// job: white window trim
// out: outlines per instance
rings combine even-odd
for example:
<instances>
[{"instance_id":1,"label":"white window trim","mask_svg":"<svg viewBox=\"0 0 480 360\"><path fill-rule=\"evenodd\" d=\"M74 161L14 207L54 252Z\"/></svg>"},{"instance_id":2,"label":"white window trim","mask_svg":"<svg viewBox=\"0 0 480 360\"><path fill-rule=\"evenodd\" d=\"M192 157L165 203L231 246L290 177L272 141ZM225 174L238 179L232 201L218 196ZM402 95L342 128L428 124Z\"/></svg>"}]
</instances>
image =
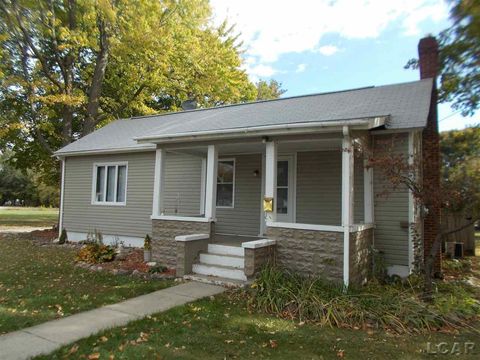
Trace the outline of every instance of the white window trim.
<instances>
[{"instance_id":1,"label":"white window trim","mask_svg":"<svg viewBox=\"0 0 480 360\"><path fill-rule=\"evenodd\" d=\"M128 177L128 161L120 161L118 162L97 162L93 164L92 188L91 201L91 205L112 206L126 206L127 201ZM125 193L125 199L123 202L119 202L113 201L114 202L100 201L96 201L96 190L97 176L98 172L96 168L106 166L105 175L105 182L104 186L105 196L106 197L107 188L108 172L108 166L116 166L115 176L114 195L114 199L117 200L118 174L118 166L126 166Z\"/></svg>"},{"instance_id":2,"label":"white window trim","mask_svg":"<svg viewBox=\"0 0 480 360\"><path fill-rule=\"evenodd\" d=\"M219 158L217 163L229 161L233 161L233 172L232 193L232 206L220 206L216 205L217 210L218 209L233 209L235 206L235 192L236 186L235 188L236 182L236 159L234 158ZM218 189L218 168L217 170L217 178L216 185ZM218 196L218 190L217 192L217 198Z\"/></svg>"},{"instance_id":3,"label":"white window trim","mask_svg":"<svg viewBox=\"0 0 480 360\"><path fill-rule=\"evenodd\" d=\"M289 199L291 203L292 218L292 222L296 224L296 211L297 191L296 193L297 185L297 152L292 153L282 153L278 154L277 159L277 168L278 166L278 161L288 161L292 168L293 169L289 169L289 177L291 176L291 179L289 178L289 183L291 181L291 185L288 185L289 192L291 186L291 195L292 199ZM281 217L285 214L280 214ZM276 190L275 191L275 198L276 196ZM278 213L277 215L277 221L278 219ZM278 185L276 188L278 189ZM278 221L281 222L283 221Z\"/></svg>"}]
</instances>

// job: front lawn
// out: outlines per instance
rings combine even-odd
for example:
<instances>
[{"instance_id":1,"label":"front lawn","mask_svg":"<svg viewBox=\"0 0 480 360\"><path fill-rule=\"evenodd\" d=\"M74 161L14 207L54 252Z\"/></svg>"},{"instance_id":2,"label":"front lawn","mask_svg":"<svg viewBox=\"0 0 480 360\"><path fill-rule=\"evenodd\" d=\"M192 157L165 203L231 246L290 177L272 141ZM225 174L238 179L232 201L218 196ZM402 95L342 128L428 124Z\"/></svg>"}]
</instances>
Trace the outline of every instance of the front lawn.
<instances>
[{"instance_id":1,"label":"front lawn","mask_svg":"<svg viewBox=\"0 0 480 360\"><path fill-rule=\"evenodd\" d=\"M0 334L23 328L49 320L69 315L119 301L170 286L173 282L154 280L148 281L128 276L113 275L105 272L93 272L74 267L75 249L57 245L41 246L27 239L27 235L0 235Z\"/></svg>"},{"instance_id":2,"label":"front lawn","mask_svg":"<svg viewBox=\"0 0 480 360\"><path fill-rule=\"evenodd\" d=\"M384 331L372 332L325 327L300 323L256 313L249 313L244 301L237 298L233 299L227 295L221 295L211 299L206 299L137 321L121 327L106 331L62 348L55 353L38 359L61 359L65 357L76 359L211 359L252 359L267 358L290 359L336 359L340 358L353 359L393 359L432 358L427 352L439 351L438 344L445 342L440 347L441 351L458 347L463 354L466 344L475 343L474 352L461 358L477 359L480 352L480 338L479 334L463 333L459 335L437 333L422 336L390 335Z\"/></svg>"},{"instance_id":3,"label":"front lawn","mask_svg":"<svg viewBox=\"0 0 480 360\"><path fill-rule=\"evenodd\" d=\"M58 222L58 208L45 208L37 207L39 208L27 207L0 207L0 226L38 226L47 227L52 226Z\"/></svg>"}]
</instances>

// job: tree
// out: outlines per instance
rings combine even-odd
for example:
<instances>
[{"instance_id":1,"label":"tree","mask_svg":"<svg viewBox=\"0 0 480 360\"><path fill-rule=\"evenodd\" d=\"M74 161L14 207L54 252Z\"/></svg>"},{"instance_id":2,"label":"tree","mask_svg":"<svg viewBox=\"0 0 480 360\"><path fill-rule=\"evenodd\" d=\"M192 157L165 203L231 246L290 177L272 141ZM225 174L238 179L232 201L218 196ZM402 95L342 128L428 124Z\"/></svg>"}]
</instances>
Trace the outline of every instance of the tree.
<instances>
[{"instance_id":1,"label":"tree","mask_svg":"<svg viewBox=\"0 0 480 360\"><path fill-rule=\"evenodd\" d=\"M440 134L440 146L442 161L442 181L444 186L463 193L462 198L466 199L465 202L458 204L456 208L450 208L455 213L464 212L466 216L470 216L474 214L480 213L479 209L474 209L480 205L480 126L476 126L460 130L445 131Z\"/></svg>"},{"instance_id":2,"label":"tree","mask_svg":"<svg viewBox=\"0 0 480 360\"><path fill-rule=\"evenodd\" d=\"M256 83L257 93L256 100L269 100L278 98L288 90L286 90L281 88L282 84L273 79L268 82L264 80L261 80Z\"/></svg>"},{"instance_id":3,"label":"tree","mask_svg":"<svg viewBox=\"0 0 480 360\"><path fill-rule=\"evenodd\" d=\"M473 115L480 106L480 69L479 65L480 57L480 2L476 0L450 0L452 7L450 13L450 18L453 23L449 28L443 31L438 35L440 56L440 77L439 100L443 102L452 102L452 107L461 112L464 116ZM406 68L418 68L418 60L412 59L407 63Z\"/></svg>"},{"instance_id":4,"label":"tree","mask_svg":"<svg viewBox=\"0 0 480 360\"><path fill-rule=\"evenodd\" d=\"M58 181L59 168L51 156L56 149L90 133L96 128L118 118L179 109L182 101L194 98L202 107L255 99L255 88L241 68L240 47L232 28L225 23L218 27L213 26L209 20L211 11L208 0L47 0L40 1L20 0L4 0L0 4L0 147L14 149L15 165L24 169L32 167L51 183Z\"/></svg>"},{"instance_id":5,"label":"tree","mask_svg":"<svg viewBox=\"0 0 480 360\"><path fill-rule=\"evenodd\" d=\"M428 179L419 176L424 161L431 161L428 154L423 154L422 159L418 156L410 156L403 153L395 152L395 143L399 141L394 138L390 141L377 141L372 152L367 149L360 149L368 155L367 167L373 168L379 174L385 182L384 190L380 193L386 196L400 188L407 189L411 192L418 212L418 223L422 222L425 215L437 208L441 208L450 212L468 212L471 220L464 226L454 229L448 229L441 223L441 219L437 217L439 231L429 251L425 256L423 265L424 281L424 297L429 300L432 296L432 284L434 263L436 255L440 251L443 240L447 235L461 230L471 225L480 218L480 184L478 180L480 176L480 160L475 156L475 166L469 167L469 171L459 173L453 169L448 170L449 175L443 178L440 188L431 184ZM455 160L455 167L463 167L467 166L468 159L460 157ZM418 224L410 224L410 231L416 233Z\"/></svg>"},{"instance_id":6,"label":"tree","mask_svg":"<svg viewBox=\"0 0 480 360\"><path fill-rule=\"evenodd\" d=\"M59 191L58 187L45 184L42 182L38 174L31 170L20 170L12 166L10 159L15 158L10 151L5 153L0 153L0 206L6 203L15 204L18 199L23 205L32 206L39 206L58 207L59 203Z\"/></svg>"}]
</instances>

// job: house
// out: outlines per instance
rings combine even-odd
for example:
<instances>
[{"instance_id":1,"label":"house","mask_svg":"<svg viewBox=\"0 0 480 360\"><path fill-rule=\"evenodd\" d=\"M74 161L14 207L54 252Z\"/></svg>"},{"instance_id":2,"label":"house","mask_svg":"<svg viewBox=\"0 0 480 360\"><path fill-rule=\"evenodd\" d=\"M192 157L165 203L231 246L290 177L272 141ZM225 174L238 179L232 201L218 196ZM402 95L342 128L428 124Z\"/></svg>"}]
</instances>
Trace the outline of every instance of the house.
<instances>
[{"instance_id":1,"label":"house","mask_svg":"<svg viewBox=\"0 0 480 360\"><path fill-rule=\"evenodd\" d=\"M411 157L438 153L438 140L435 81L438 53L436 40L430 36L419 42L421 80L413 82L310 95L118 120L59 150L55 154L62 160L61 229L66 229L69 240L84 240L88 232L100 230L106 240L118 239L132 246L142 246L145 234L152 234L152 251L154 259L177 269L177 275L193 274L243 280L252 276L268 261L275 259L276 263L300 274L317 274L349 284L364 282L371 267L371 245L382 252L390 273L405 276L414 270L415 260L428 251L436 232L433 211L421 225L412 196L407 190L398 190L387 198L377 197L384 181L381 175L364 166L364 159L353 154L354 143L358 142L379 152L386 151L374 144L390 140L397 151ZM423 163L422 176L439 177L438 161ZM416 224L420 231L423 246L416 246L408 224Z\"/></svg>"}]
</instances>

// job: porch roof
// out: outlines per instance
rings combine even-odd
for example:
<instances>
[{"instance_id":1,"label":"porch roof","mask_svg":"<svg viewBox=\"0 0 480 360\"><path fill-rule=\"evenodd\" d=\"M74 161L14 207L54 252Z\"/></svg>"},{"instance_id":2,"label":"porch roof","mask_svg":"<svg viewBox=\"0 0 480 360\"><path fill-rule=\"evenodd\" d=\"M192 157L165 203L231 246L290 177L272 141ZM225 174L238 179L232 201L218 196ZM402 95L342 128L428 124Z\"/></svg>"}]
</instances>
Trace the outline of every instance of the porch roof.
<instances>
[{"instance_id":1,"label":"porch roof","mask_svg":"<svg viewBox=\"0 0 480 360\"><path fill-rule=\"evenodd\" d=\"M155 148L151 142L158 142L162 139L218 133L247 132L252 129L273 129L299 127L313 125L328 127L342 122L353 125L360 120L375 123L374 119L389 118L387 123L378 122L376 126L384 125L388 129L404 129L425 127L428 115L433 82L431 78L413 82L293 97L273 100L222 106L205 109L200 109L118 120L59 150L55 154L59 156L103 152L143 150Z\"/></svg>"}]
</instances>

